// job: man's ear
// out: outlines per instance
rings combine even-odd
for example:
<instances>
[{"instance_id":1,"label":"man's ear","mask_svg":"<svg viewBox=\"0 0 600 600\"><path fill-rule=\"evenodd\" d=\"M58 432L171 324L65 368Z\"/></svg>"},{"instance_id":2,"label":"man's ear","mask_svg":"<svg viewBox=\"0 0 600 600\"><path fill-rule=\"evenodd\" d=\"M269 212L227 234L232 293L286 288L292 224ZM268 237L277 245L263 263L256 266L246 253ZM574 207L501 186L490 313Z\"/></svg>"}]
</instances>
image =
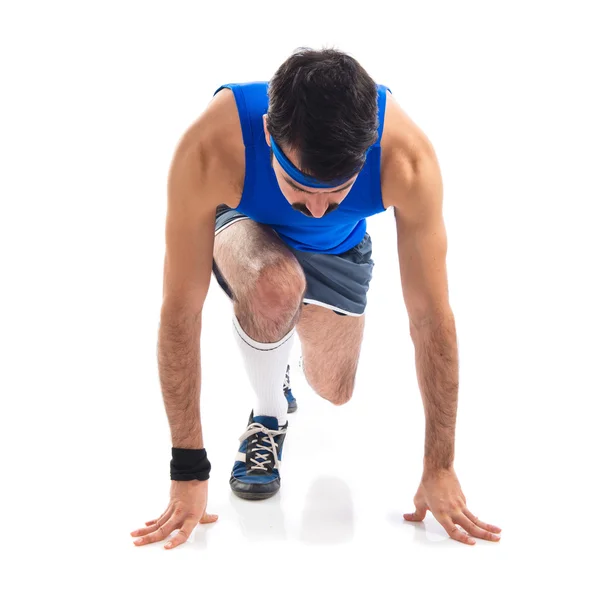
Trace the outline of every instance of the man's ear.
<instances>
[{"instance_id":1,"label":"man's ear","mask_svg":"<svg viewBox=\"0 0 600 600\"><path fill-rule=\"evenodd\" d=\"M270 148L270 135L267 128L267 116L265 113L263 116L263 125L265 137L266 141Z\"/></svg>"}]
</instances>

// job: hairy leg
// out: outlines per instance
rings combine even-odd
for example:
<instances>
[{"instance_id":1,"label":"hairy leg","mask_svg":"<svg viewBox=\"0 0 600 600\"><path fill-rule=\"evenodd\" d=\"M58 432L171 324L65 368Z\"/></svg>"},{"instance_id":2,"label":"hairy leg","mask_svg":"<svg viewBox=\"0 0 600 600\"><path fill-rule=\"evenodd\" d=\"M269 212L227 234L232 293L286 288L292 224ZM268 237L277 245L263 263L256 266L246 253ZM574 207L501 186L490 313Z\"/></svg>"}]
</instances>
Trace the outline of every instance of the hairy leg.
<instances>
[{"instance_id":1,"label":"hairy leg","mask_svg":"<svg viewBox=\"0 0 600 600\"><path fill-rule=\"evenodd\" d=\"M316 393L336 405L341 405L350 400L353 392L364 328L365 316L356 317L339 315L324 307L309 304L303 307L300 320L296 328L301 342L305 376Z\"/></svg>"},{"instance_id":2,"label":"hairy leg","mask_svg":"<svg viewBox=\"0 0 600 600\"><path fill-rule=\"evenodd\" d=\"M269 343L278 341L296 325L300 315L306 284L303 270L293 254L270 228L247 219L238 221L218 233L215 238L214 257L218 269L226 281L233 295L234 312L241 326L248 335L258 342Z\"/></svg>"}]
</instances>

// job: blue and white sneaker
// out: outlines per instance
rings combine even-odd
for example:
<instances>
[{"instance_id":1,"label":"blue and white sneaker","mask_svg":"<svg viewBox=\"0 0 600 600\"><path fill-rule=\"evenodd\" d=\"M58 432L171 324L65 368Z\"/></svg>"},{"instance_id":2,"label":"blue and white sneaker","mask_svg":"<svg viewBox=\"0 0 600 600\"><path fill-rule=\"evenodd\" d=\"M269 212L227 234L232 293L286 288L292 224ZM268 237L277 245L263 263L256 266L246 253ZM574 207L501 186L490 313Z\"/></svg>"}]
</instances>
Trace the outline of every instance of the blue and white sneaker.
<instances>
[{"instance_id":1,"label":"blue and white sneaker","mask_svg":"<svg viewBox=\"0 0 600 600\"><path fill-rule=\"evenodd\" d=\"M297 410L297 402L292 392L290 385L290 379L289 375L290 371L290 366L288 364L284 380L283 389L284 394L288 403L288 407L287 412L292 413Z\"/></svg>"},{"instance_id":2,"label":"blue and white sneaker","mask_svg":"<svg viewBox=\"0 0 600 600\"><path fill-rule=\"evenodd\" d=\"M259 415L254 417L252 410L246 430L239 439L241 443L233 468L230 479L230 486L232 490L238 497L250 500L266 499L276 494L280 487L280 475L279 470L282 457L282 449L288 423L279 427L277 417Z\"/></svg>"}]
</instances>

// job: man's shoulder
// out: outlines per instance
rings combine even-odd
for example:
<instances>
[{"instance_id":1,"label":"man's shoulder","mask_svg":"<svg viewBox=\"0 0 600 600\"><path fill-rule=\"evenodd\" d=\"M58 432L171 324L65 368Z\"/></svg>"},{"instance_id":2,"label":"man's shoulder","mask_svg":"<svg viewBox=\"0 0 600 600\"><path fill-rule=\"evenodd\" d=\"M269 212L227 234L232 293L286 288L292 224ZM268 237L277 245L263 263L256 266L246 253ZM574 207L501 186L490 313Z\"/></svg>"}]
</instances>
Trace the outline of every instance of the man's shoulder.
<instances>
[{"instance_id":1,"label":"man's shoulder","mask_svg":"<svg viewBox=\"0 0 600 600\"><path fill-rule=\"evenodd\" d=\"M202 143L213 150L215 155L222 160L227 160L241 156L243 165L244 147L243 136L234 93L228 88L222 88L212 99L201 116L202 126Z\"/></svg>"},{"instance_id":2,"label":"man's shoulder","mask_svg":"<svg viewBox=\"0 0 600 600\"><path fill-rule=\"evenodd\" d=\"M202 190L202 197L198 201L208 206L224 203L233 207L238 205L242 195L245 170L245 151L234 98L229 90L224 90L216 95L204 110L183 134L174 153L171 166L171 173L179 173L179 177L185 179L189 185Z\"/></svg>"},{"instance_id":3,"label":"man's shoulder","mask_svg":"<svg viewBox=\"0 0 600 600\"><path fill-rule=\"evenodd\" d=\"M421 172L420 165L424 162L436 158L431 142L420 128L401 107L392 95L388 93L383 131L381 139L381 183L383 202L386 208L396 205L403 198L416 183Z\"/></svg>"},{"instance_id":4,"label":"man's shoulder","mask_svg":"<svg viewBox=\"0 0 600 600\"><path fill-rule=\"evenodd\" d=\"M222 88L213 98L195 122L191 125L186 134L189 139L190 146L199 148L205 164L203 170L207 177L220 179L220 189L224 183L231 187L233 194L241 196L243 185L245 169L245 149L234 94L229 88Z\"/></svg>"}]
</instances>

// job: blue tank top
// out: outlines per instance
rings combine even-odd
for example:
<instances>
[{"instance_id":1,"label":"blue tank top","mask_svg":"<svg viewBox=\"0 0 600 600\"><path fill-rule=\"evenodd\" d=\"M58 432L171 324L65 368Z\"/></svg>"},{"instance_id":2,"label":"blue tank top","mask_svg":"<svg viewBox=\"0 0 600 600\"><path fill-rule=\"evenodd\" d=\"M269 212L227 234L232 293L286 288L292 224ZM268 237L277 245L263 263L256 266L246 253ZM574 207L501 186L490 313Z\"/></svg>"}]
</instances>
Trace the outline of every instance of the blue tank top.
<instances>
[{"instance_id":1,"label":"blue tank top","mask_svg":"<svg viewBox=\"0 0 600 600\"><path fill-rule=\"evenodd\" d=\"M236 210L256 221L271 226L285 243L300 251L323 254L340 254L361 243L366 231L366 217L385 211L382 200L380 176L381 138L385 113L387 87L378 84L378 113L379 117L378 138L371 148L364 166L350 191L336 210L319 218L309 217L292 208L280 189L270 161L270 150L265 138L263 126L263 116L268 110L267 82L251 82L239 84L227 84L220 87L215 93L226 87L233 91L239 115L245 148L245 178L241 201Z\"/></svg>"}]
</instances>

